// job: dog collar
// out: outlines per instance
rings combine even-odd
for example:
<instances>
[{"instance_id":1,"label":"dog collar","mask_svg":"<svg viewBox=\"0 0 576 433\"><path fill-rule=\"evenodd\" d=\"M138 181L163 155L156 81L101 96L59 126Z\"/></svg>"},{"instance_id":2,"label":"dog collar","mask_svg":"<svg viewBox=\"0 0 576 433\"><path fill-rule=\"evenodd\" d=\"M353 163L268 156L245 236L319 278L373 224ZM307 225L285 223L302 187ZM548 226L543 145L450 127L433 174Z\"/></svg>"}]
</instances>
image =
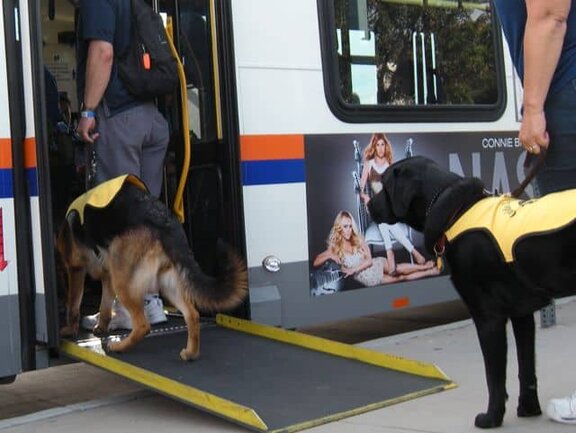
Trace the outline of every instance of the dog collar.
<instances>
[{"instance_id":1,"label":"dog collar","mask_svg":"<svg viewBox=\"0 0 576 433\"><path fill-rule=\"evenodd\" d=\"M430 213L433 206L436 202L440 194L442 193L443 189L439 189L435 194L429 203L426 209L426 215L427 217Z\"/></svg>"}]
</instances>

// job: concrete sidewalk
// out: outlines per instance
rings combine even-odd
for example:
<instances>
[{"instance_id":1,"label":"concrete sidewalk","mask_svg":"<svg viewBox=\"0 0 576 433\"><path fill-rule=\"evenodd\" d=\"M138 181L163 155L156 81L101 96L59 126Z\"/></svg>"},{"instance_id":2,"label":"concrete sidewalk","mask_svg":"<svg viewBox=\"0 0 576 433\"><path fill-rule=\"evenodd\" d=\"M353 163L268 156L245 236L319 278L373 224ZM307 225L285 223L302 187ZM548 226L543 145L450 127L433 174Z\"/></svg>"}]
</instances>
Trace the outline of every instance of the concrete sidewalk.
<instances>
[{"instance_id":1,"label":"concrete sidewalk","mask_svg":"<svg viewBox=\"0 0 576 433\"><path fill-rule=\"evenodd\" d=\"M30 415L0 420L0 432L7 433L41 432L46 433L75 433L82 431L89 433L184 432L207 433L248 431L243 428L141 388L95 368L80 363L48 370L26 374L13 385L0 388L0 404L3 408L10 399L10 392L23 391L21 382L36 374L26 385L32 389L41 383L45 374L57 375L47 385L52 386L55 398L61 399L62 404ZM309 429L310 433L453 433L479 432L472 424L476 414L486 408L487 396L483 364L474 328L469 319L447 325L411 333L364 342L360 346L434 364L441 368L459 386L455 389L424 397ZM576 334L576 301L570 300L557 306L558 326L537 330L537 352L539 384L541 403L544 409L549 398L566 395L576 390L576 369L573 364L576 357L576 346L573 342ZM510 395L504 425L497 431L505 433L576 432L576 427L552 422L545 416L529 419L516 418L517 372L514 342L510 334L509 343L508 391ZM99 395L109 387L112 394L96 400L76 402L70 397L65 398L67 387L73 395L75 386L90 387Z\"/></svg>"}]
</instances>

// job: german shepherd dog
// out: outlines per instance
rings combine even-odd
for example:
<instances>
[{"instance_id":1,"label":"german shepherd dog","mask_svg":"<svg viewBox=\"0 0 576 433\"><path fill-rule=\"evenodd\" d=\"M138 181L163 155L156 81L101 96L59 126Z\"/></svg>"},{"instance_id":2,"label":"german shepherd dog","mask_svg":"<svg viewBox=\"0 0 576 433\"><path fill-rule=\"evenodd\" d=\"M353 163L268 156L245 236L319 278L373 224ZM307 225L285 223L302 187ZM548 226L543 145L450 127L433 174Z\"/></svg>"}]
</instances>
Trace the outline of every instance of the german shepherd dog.
<instances>
[{"instance_id":1,"label":"german shepherd dog","mask_svg":"<svg viewBox=\"0 0 576 433\"><path fill-rule=\"evenodd\" d=\"M572 294L576 281L576 257L572 251L576 241L576 190L550 194L539 199L522 201L505 196L490 197L479 179L461 177L442 169L433 161L423 157L411 157L392 164L383 175L383 190L372 198L368 205L371 216L378 223L404 222L424 234L424 240L427 250L440 256L444 249L453 284L468 308L476 328L484 360L489 395L487 411L476 416L475 425L481 428L497 427L502 424L507 396L505 383L507 350L506 323L510 318L517 347L519 374L519 398L516 414L520 417L540 416L541 411L537 393L537 381L535 369L535 331L534 312L550 303L552 298ZM539 214L542 218L526 218L521 225L532 226L533 233L520 234L511 241L485 227L474 227L473 223L456 235L451 231L471 219L472 211L491 202L498 201L502 207L491 215L502 213L507 220L519 219L523 208L538 210L541 204L548 208ZM557 217L565 212L559 227L554 228L546 223L549 216ZM553 198L563 197L561 206L554 206Z\"/></svg>"},{"instance_id":2,"label":"german shepherd dog","mask_svg":"<svg viewBox=\"0 0 576 433\"><path fill-rule=\"evenodd\" d=\"M77 198L70 207L57 235L56 246L66 270L68 283L66 324L59 333L64 336L76 336L79 329L80 307L83 294L86 274L102 281L102 293L99 320L94 329L96 336L107 332L115 295L130 314L133 327L128 336L120 341L108 343L107 349L114 352L126 351L142 340L151 329L144 313L144 296L150 292L158 292L183 314L188 333L186 347L179 352L182 360L193 360L199 356L199 314L198 309L213 311L227 310L241 304L247 293L247 271L243 260L221 241L218 246L221 272L215 277L206 275L195 261L184 231L174 214L158 200L152 197L138 178L128 175L111 180Z\"/></svg>"}]
</instances>

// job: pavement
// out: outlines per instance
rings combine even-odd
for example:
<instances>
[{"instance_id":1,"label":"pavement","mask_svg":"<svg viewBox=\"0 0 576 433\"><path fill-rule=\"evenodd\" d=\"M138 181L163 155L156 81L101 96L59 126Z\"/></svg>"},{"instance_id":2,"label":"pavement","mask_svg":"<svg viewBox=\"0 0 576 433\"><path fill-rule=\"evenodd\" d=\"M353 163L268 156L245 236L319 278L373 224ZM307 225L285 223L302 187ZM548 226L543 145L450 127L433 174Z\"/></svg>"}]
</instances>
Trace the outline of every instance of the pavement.
<instances>
[{"instance_id":1,"label":"pavement","mask_svg":"<svg viewBox=\"0 0 576 433\"><path fill-rule=\"evenodd\" d=\"M74 363L20 375L14 384L0 386L0 433L76 433L80 431L88 433L129 433L164 432L176 433L193 431L197 433L246 432L246 429L145 389L126 380L83 363ZM361 342L359 346L437 365L457 384L457 388L415 399L309 429L307 433L463 433L480 431L472 425L475 415L486 408L487 396L482 359L474 328L469 318L449 323ZM572 344L576 333L576 300L570 298L557 303L557 325L549 328L538 328L536 344L540 399L543 409L550 398L568 395L576 389L576 369L573 364L576 354L576 345ZM576 426L561 424L549 420L546 415L528 419L516 417L516 402L518 398L516 357L512 334L510 330L507 381L509 399L504 423L498 433L564 433L576 430Z\"/></svg>"}]
</instances>

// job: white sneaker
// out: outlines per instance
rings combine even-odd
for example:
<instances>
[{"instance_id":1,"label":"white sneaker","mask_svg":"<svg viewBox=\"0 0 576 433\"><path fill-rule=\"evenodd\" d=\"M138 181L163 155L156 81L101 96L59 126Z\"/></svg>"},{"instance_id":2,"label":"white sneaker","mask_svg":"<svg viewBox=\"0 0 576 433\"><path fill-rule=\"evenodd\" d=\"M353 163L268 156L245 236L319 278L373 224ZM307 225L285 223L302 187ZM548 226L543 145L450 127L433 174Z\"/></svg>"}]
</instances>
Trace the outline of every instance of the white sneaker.
<instances>
[{"instance_id":1,"label":"white sneaker","mask_svg":"<svg viewBox=\"0 0 576 433\"><path fill-rule=\"evenodd\" d=\"M168 321L167 320L167 317L164 311L162 299L157 295L146 295L144 302L144 311L147 318L150 324L152 325Z\"/></svg>"},{"instance_id":2,"label":"white sneaker","mask_svg":"<svg viewBox=\"0 0 576 433\"><path fill-rule=\"evenodd\" d=\"M166 322L167 318L164 312L162 299L157 295L146 295L144 302L144 312L148 320L151 325ZM119 301L115 298L112 308L112 317L107 330L114 330L121 329L132 330L132 325L131 318L126 308L121 305ZM92 331L98 322L99 313L82 317L81 326L85 329Z\"/></svg>"},{"instance_id":3,"label":"white sneaker","mask_svg":"<svg viewBox=\"0 0 576 433\"><path fill-rule=\"evenodd\" d=\"M551 399L548 404L546 411L547 415L553 420L561 423L572 424L576 424L576 392L570 396L563 398Z\"/></svg>"}]
</instances>

